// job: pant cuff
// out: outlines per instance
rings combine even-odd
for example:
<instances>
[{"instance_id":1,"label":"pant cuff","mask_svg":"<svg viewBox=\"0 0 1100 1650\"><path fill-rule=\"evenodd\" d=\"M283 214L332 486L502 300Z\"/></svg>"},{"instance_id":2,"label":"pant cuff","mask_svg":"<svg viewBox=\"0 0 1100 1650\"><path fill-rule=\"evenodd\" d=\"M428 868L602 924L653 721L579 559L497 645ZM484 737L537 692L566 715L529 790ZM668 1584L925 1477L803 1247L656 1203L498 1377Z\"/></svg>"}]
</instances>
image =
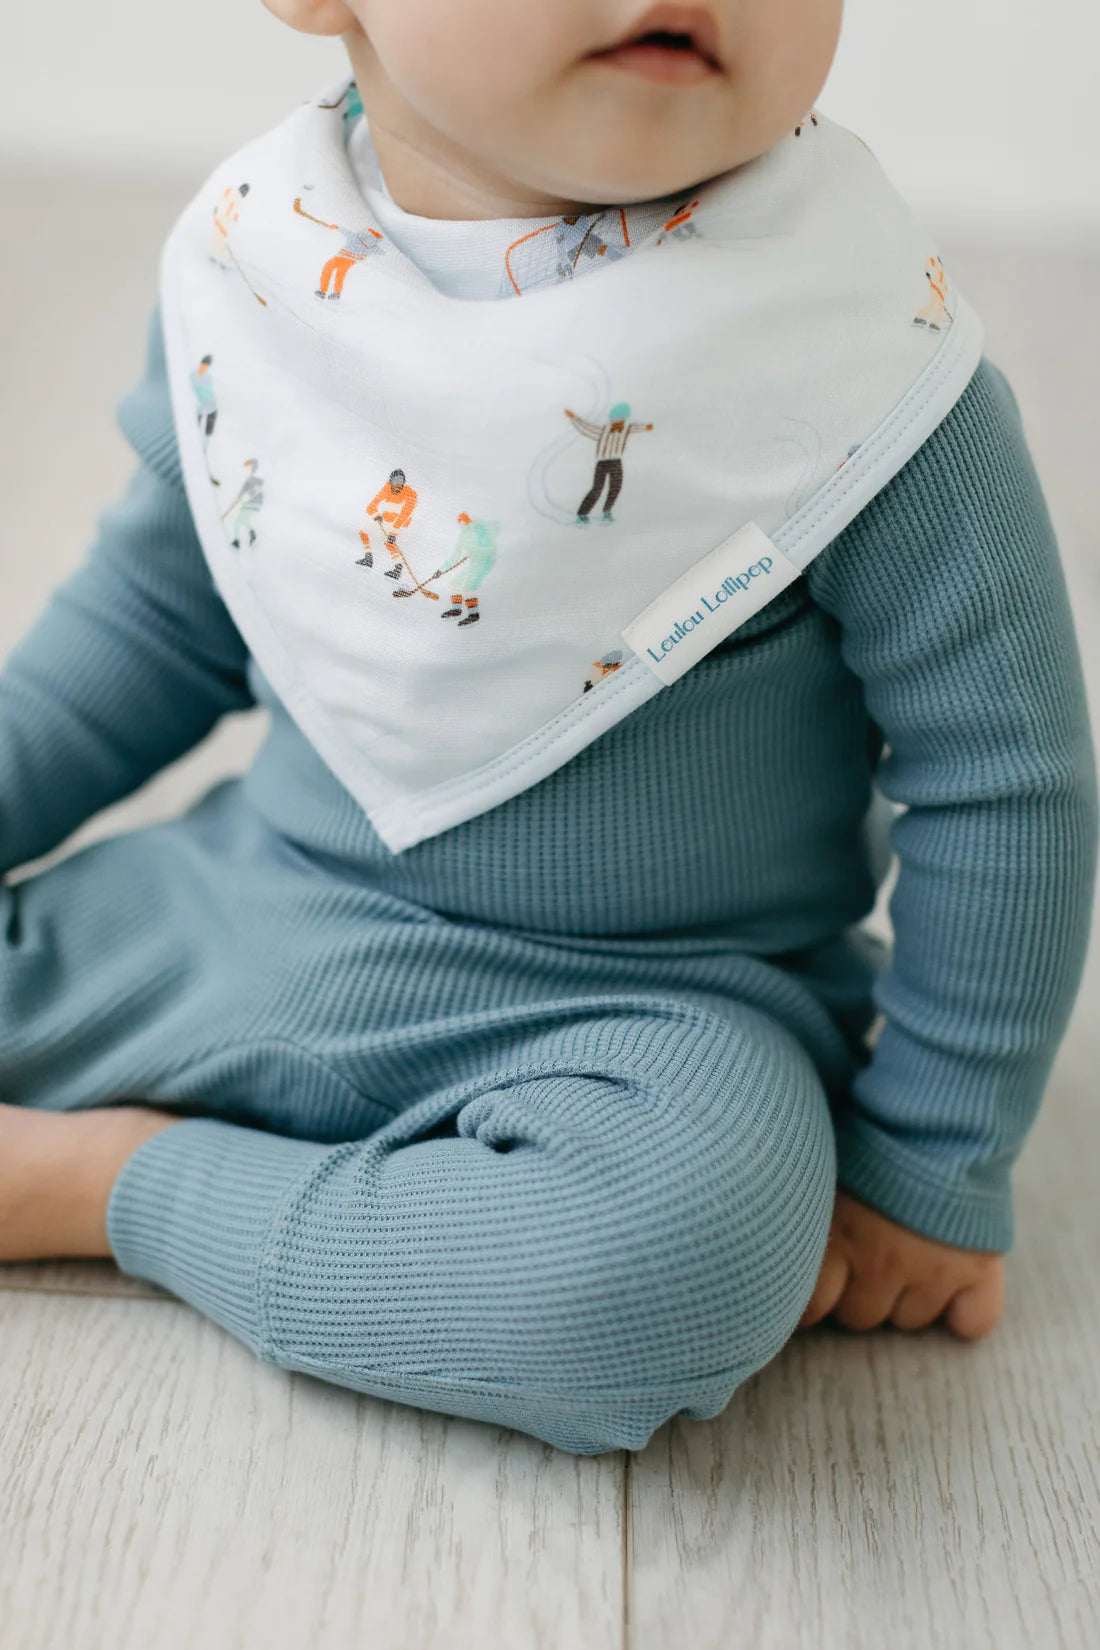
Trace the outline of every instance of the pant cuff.
<instances>
[{"instance_id":1,"label":"pant cuff","mask_svg":"<svg viewBox=\"0 0 1100 1650\"><path fill-rule=\"evenodd\" d=\"M107 1236L115 1260L123 1273L159 1284L229 1330L262 1357L271 1356L259 1293L260 1270L281 1208L334 1147L205 1118L183 1119L151 1137L127 1160L112 1189L107 1212Z\"/></svg>"}]
</instances>

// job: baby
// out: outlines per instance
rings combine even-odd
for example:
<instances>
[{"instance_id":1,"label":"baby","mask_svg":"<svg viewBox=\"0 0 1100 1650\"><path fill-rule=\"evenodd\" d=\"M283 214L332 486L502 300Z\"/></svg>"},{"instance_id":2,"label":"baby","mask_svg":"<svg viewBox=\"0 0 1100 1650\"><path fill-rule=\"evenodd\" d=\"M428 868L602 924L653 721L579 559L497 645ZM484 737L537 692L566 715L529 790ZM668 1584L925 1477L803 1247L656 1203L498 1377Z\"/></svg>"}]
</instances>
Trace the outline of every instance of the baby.
<instances>
[{"instance_id":1,"label":"baby","mask_svg":"<svg viewBox=\"0 0 1100 1650\"><path fill-rule=\"evenodd\" d=\"M176 1293L276 1364L407 1404L512 1426L577 1454L641 1447L670 1416L710 1417L804 1325L947 1327L971 1340L998 1323L1013 1232L1011 1171L1036 1113L1082 977L1097 860L1098 786L1081 667L1059 554L1011 388L980 349L980 325L862 143L813 108L836 51L842 0L720 0L643 9L635 0L266 0L291 28L343 37L352 73L215 171L169 239L143 379L118 410L139 465L82 567L57 593L0 674L0 870L22 867L200 741L224 713L264 705L271 729L249 773L216 786L181 819L109 839L3 887L0 1011L0 1259L99 1255ZM861 929L893 846L899 860L892 954ZM900 808L885 836L871 782Z\"/></svg>"}]
</instances>

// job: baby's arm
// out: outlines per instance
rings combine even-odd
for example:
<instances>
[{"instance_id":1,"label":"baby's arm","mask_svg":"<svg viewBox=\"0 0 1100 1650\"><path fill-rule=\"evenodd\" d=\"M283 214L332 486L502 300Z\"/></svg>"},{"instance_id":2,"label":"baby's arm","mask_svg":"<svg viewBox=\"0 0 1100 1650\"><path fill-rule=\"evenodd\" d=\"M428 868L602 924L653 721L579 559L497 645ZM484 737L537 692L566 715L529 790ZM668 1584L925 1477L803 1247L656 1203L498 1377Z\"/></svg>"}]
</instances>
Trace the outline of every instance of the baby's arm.
<instances>
[{"instance_id":1,"label":"baby's arm","mask_svg":"<svg viewBox=\"0 0 1100 1650\"><path fill-rule=\"evenodd\" d=\"M145 379L122 400L116 416L141 462L124 496L100 515L95 542L81 567L62 585L0 671L0 874L48 852L90 816L129 793L202 739L222 715L254 704L246 679L247 650L211 580L184 494L168 401L159 310L150 322Z\"/></svg>"},{"instance_id":2,"label":"baby's arm","mask_svg":"<svg viewBox=\"0 0 1100 1650\"><path fill-rule=\"evenodd\" d=\"M843 657L863 683L866 707L891 747L875 776L885 795L908 808L891 826L900 869L890 908L895 934L893 965L875 983L873 1000L886 1019L876 1047L835 1113L839 1187L904 1227L962 1249L1007 1252L1014 1238L1010 1171L1034 1119L1081 981L1088 940L1100 825L1096 771L1080 657L1058 548L1013 395L1000 371L984 359L966 391L938 429L893 480L806 571L812 596L840 622Z\"/></svg>"}]
</instances>

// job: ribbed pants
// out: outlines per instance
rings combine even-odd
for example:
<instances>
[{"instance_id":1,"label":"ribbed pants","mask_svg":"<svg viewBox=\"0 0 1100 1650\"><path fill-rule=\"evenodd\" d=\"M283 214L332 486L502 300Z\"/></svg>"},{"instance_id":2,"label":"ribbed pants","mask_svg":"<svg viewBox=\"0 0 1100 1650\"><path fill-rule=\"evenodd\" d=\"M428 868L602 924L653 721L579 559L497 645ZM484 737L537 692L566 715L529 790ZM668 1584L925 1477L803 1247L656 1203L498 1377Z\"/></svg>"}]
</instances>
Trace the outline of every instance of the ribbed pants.
<instances>
[{"instance_id":1,"label":"ribbed pants","mask_svg":"<svg viewBox=\"0 0 1100 1650\"><path fill-rule=\"evenodd\" d=\"M239 1337L262 1359L383 1398L517 1428L575 1454L640 1447L669 1416L712 1417L788 1340L811 1294L826 1243L837 1169L829 1102L856 1070L858 1029L870 1020L867 966L842 945L775 963L706 939L569 939L456 920L388 894L275 836L228 780L181 819L98 843L4 891L0 956L0 1099L62 1111L137 1099L187 1115L136 1151L116 1181L108 1211L109 1242L121 1270L159 1283Z\"/></svg>"}]
</instances>

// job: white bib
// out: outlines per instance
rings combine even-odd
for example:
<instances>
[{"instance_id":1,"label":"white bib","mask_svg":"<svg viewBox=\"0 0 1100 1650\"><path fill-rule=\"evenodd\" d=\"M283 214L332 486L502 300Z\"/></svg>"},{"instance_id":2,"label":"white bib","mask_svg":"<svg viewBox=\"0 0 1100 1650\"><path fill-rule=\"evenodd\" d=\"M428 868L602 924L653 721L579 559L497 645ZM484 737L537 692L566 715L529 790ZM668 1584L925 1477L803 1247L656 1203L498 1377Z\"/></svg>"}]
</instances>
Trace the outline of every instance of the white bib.
<instances>
[{"instance_id":1,"label":"white bib","mask_svg":"<svg viewBox=\"0 0 1100 1650\"><path fill-rule=\"evenodd\" d=\"M507 248L498 301L446 296L373 225L347 159L344 119L355 88L345 78L219 166L174 226L162 256L162 308L173 405L187 495L214 580L257 663L304 732L394 853L479 814L543 778L683 673L792 581L922 445L963 391L982 355L982 322L946 277L934 247L860 138L816 112L765 154L676 198L542 224Z\"/></svg>"}]
</instances>

